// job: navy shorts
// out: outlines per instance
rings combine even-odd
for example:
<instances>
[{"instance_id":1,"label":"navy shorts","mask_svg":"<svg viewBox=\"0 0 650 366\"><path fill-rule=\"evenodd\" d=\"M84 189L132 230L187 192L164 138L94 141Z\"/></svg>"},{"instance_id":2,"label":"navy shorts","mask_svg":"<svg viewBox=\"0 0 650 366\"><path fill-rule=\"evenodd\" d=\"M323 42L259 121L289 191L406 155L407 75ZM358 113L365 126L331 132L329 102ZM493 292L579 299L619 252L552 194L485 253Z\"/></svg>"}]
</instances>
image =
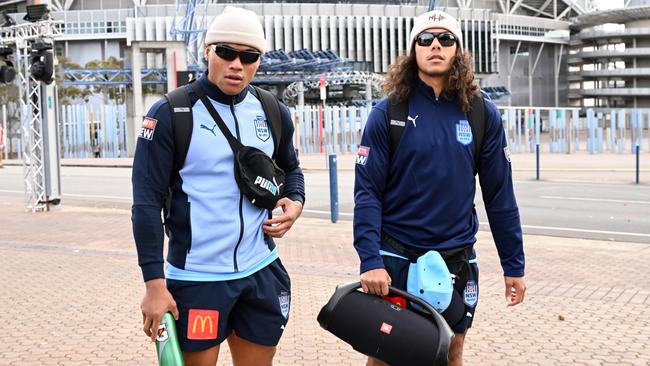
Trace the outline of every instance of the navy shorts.
<instances>
[{"instance_id":1,"label":"navy shorts","mask_svg":"<svg viewBox=\"0 0 650 366\"><path fill-rule=\"evenodd\" d=\"M449 324L454 333L465 333L467 329L471 327L478 299L478 282L479 274L475 252L472 252L469 262L469 270L467 283L461 297L464 303L459 306L463 307L464 314L460 320L454 324ZM407 260L391 256L382 256L385 267L392 281L391 286L406 291L409 266L410 262Z\"/></svg>"},{"instance_id":2,"label":"navy shorts","mask_svg":"<svg viewBox=\"0 0 650 366\"><path fill-rule=\"evenodd\" d=\"M288 320L290 305L290 278L279 258L270 264L250 276L234 280L210 282L167 280L167 286L178 306L179 314L177 329L181 350L188 352L201 351L220 344L234 331L239 337L256 344L267 346L277 346Z\"/></svg>"}]
</instances>

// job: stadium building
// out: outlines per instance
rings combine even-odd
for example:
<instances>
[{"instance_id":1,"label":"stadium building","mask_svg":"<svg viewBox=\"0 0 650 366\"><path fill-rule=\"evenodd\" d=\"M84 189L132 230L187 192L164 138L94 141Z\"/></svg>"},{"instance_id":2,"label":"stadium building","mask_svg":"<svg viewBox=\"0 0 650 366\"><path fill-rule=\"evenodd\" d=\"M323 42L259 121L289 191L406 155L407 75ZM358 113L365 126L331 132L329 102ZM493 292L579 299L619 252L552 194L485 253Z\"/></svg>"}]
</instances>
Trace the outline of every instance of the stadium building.
<instances>
[{"instance_id":1,"label":"stadium building","mask_svg":"<svg viewBox=\"0 0 650 366\"><path fill-rule=\"evenodd\" d=\"M268 41L268 49L276 51L265 58L271 68L262 67L259 82L272 84L279 95L294 81L304 78L305 73L321 73L323 68L314 68L306 61L295 75L278 76L292 60L308 61L310 57L330 61L337 56L347 62L331 63L330 68L384 74L389 64L406 51L413 17L428 10L431 1L286 1L280 2L258 1L222 1L215 3L194 0L180 6L172 1L122 0L52 0L52 18L63 21L63 36L55 43L55 53L76 64L83 65L90 61L112 57L123 61L128 69L132 64L134 42L161 42L182 40L187 44L189 69L201 68L200 47L202 39L200 32L230 2L255 11L261 16ZM572 19L592 10L591 0L442 0L436 2L436 7L452 14L460 20L466 47L474 56L476 73L480 83L500 104L547 106L568 105L568 56ZM161 50L152 50L142 56L141 64L144 69L160 69L170 62ZM352 85L329 90L335 100L343 103L364 94L365 88ZM26 3L19 0L3 1L0 7L16 19L22 18ZM299 50L308 50L312 55L300 55ZM312 54L319 51L330 54ZM308 93L307 98L316 96Z\"/></svg>"},{"instance_id":2,"label":"stadium building","mask_svg":"<svg viewBox=\"0 0 650 366\"><path fill-rule=\"evenodd\" d=\"M579 17L570 25L573 32L570 41L570 53L567 58L569 69L569 98L572 106L593 107L599 110L610 108L650 108L650 1L645 1L627 1L626 8L592 12Z\"/></svg>"}]
</instances>

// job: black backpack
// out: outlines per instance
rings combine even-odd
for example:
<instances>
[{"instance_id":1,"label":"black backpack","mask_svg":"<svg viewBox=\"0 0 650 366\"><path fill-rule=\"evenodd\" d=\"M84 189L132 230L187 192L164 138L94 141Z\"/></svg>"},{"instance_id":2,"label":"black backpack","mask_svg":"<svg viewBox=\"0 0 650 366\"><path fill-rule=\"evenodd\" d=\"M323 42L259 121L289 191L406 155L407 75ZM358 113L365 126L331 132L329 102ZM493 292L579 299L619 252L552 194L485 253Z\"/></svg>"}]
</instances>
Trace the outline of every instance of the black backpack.
<instances>
[{"instance_id":1,"label":"black backpack","mask_svg":"<svg viewBox=\"0 0 650 366\"><path fill-rule=\"evenodd\" d=\"M475 176L478 172L478 168L480 160L480 156L487 123L486 119L484 98L481 92L474 94L470 106L470 110L468 113L468 118L472 131L475 152L474 171ZM398 103L393 93L390 93L388 101L388 114L390 146L389 147L389 161L392 161L394 155L401 140L408 115L408 101Z\"/></svg>"}]
</instances>

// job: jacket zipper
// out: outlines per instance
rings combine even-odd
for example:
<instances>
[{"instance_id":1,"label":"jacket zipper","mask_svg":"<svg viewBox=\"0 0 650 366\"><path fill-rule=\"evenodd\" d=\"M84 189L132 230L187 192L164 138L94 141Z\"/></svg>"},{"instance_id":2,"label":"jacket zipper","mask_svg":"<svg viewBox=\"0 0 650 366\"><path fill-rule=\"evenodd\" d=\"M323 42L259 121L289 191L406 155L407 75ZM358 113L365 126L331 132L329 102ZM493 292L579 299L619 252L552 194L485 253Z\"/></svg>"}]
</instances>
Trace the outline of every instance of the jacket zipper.
<instances>
[{"instance_id":1,"label":"jacket zipper","mask_svg":"<svg viewBox=\"0 0 650 366\"><path fill-rule=\"evenodd\" d=\"M237 257L237 251L240 244L243 238L244 229L243 208L243 194L240 190L239 205L240 231L239 237L233 253L234 272L239 272L238 268ZM234 96L231 103L230 108L234 118L236 131L236 138L241 142L240 132L237 118L235 112L235 105L236 97Z\"/></svg>"}]
</instances>

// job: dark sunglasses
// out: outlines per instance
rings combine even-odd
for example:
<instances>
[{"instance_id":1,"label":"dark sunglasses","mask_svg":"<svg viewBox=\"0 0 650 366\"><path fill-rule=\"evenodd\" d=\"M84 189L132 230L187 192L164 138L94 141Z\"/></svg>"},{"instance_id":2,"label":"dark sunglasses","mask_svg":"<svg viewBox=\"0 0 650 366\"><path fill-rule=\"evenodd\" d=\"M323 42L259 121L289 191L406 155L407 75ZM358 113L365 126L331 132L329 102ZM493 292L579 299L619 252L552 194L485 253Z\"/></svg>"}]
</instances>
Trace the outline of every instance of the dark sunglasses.
<instances>
[{"instance_id":1,"label":"dark sunglasses","mask_svg":"<svg viewBox=\"0 0 650 366\"><path fill-rule=\"evenodd\" d=\"M440 45L444 47L451 47L457 42L457 38L453 34L444 32L439 33L429 32L422 32L416 37L416 41L419 46L426 47L430 46L433 42L435 38L438 38Z\"/></svg>"},{"instance_id":2,"label":"dark sunglasses","mask_svg":"<svg viewBox=\"0 0 650 366\"><path fill-rule=\"evenodd\" d=\"M260 52L251 50L246 50L240 51L233 48L229 46L220 44L212 44L210 46L217 55L221 58L227 61L234 61L238 56L242 64L250 64L256 62L260 58L261 54Z\"/></svg>"}]
</instances>

